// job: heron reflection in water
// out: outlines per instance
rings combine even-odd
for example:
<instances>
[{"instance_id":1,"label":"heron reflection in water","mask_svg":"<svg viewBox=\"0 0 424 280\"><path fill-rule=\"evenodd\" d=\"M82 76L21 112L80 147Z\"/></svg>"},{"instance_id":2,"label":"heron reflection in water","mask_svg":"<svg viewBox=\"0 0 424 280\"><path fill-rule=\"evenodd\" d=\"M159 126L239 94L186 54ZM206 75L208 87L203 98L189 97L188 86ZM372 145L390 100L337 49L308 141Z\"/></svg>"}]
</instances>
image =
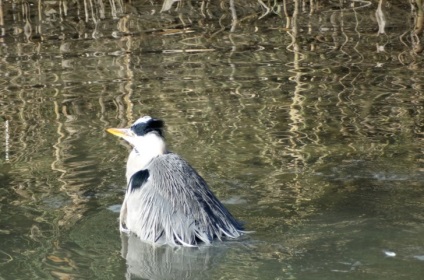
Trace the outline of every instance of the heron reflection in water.
<instances>
[{"instance_id":1,"label":"heron reflection in water","mask_svg":"<svg viewBox=\"0 0 424 280\"><path fill-rule=\"evenodd\" d=\"M210 244L214 239L237 238L243 234L242 226L221 203L211 191L205 181L186 161L176 154L167 151L163 133L164 121L146 116L139 119L128 129L113 128L107 129L108 132L124 139L133 146L127 162L126 175L128 185L120 213L120 228L121 232L135 233L141 240L156 244L167 244L175 246L196 246L201 243Z\"/></svg>"}]
</instances>

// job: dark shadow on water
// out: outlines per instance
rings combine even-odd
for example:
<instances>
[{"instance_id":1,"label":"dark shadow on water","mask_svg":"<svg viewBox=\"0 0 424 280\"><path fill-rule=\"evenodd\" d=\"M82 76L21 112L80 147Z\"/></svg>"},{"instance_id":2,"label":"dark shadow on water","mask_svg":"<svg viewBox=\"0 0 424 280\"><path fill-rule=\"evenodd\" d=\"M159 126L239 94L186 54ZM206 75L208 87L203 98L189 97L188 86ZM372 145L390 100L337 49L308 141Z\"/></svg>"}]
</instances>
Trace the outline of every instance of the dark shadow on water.
<instances>
[{"instance_id":1,"label":"dark shadow on water","mask_svg":"<svg viewBox=\"0 0 424 280\"><path fill-rule=\"evenodd\" d=\"M163 246L155 246L141 241L137 236L133 235L121 234L122 246L122 257L126 259L127 266L126 279L203 279L210 275L210 271L221 261L228 247L222 244L214 246L206 246L195 248Z\"/></svg>"}]
</instances>

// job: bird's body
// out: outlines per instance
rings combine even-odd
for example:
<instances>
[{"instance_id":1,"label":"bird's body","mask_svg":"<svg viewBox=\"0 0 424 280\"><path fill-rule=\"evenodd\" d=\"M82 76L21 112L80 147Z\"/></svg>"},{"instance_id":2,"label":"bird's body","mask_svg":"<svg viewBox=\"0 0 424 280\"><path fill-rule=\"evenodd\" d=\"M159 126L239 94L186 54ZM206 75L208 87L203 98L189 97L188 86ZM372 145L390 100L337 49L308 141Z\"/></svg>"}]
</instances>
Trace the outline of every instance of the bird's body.
<instances>
[{"instance_id":1,"label":"bird's body","mask_svg":"<svg viewBox=\"0 0 424 280\"><path fill-rule=\"evenodd\" d=\"M162 134L163 122L149 117L143 117L135 122L131 129L108 129L111 133L122 137L132 144L134 148L130 154L127 164L127 181L128 185L120 215L120 231L135 233L140 239L151 243L189 246L195 246L202 243L210 244L214 238L221 239L225 237L236 238L243 234L242 227L209 189L205 181L186 161L176 154L168 152Z\"/></svg>"}]
</instances>

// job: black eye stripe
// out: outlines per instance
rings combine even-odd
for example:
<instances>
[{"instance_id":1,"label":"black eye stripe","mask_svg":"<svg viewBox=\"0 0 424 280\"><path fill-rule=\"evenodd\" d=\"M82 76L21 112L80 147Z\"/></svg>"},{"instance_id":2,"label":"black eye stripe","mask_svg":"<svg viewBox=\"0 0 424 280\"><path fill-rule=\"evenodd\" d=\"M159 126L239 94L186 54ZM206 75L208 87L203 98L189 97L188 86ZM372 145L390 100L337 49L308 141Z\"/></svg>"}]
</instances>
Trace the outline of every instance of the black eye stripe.
<instances>
[{"instance_id":1,"label":"black eye stripe","mask_svg":"<svg viewBox=\"0 0 424 280\"><path fill-rule=\"evenodd\" d=\"M150 119L149 121L141 123L136 124L132 126L131 125L131 130L138 136L142 136L147 134L148 133L153 131L157 132L161 137L162 135L162 131L164 124L165 123L161 120L157 119Z\"/></svg>"}]
</instances>

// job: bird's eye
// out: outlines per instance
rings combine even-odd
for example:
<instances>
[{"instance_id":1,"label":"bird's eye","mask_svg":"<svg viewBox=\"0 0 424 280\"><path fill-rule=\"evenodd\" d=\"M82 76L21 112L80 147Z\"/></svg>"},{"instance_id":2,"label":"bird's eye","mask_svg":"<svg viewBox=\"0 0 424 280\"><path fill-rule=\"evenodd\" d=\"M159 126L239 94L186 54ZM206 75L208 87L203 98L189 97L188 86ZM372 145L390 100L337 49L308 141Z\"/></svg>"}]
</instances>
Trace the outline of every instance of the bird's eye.
<instances>
[{"instance_id":1,"label":"bird's eye","mask_svg":"<svg viewBox=\"0 0 424 280\"><path fill-rule=\"evenodd\" d=\"M147 127L145 123L141 123L131 126L131 130L138 136L142 136L146 134L148 132Z\"/></svg>"}]
</instances>

